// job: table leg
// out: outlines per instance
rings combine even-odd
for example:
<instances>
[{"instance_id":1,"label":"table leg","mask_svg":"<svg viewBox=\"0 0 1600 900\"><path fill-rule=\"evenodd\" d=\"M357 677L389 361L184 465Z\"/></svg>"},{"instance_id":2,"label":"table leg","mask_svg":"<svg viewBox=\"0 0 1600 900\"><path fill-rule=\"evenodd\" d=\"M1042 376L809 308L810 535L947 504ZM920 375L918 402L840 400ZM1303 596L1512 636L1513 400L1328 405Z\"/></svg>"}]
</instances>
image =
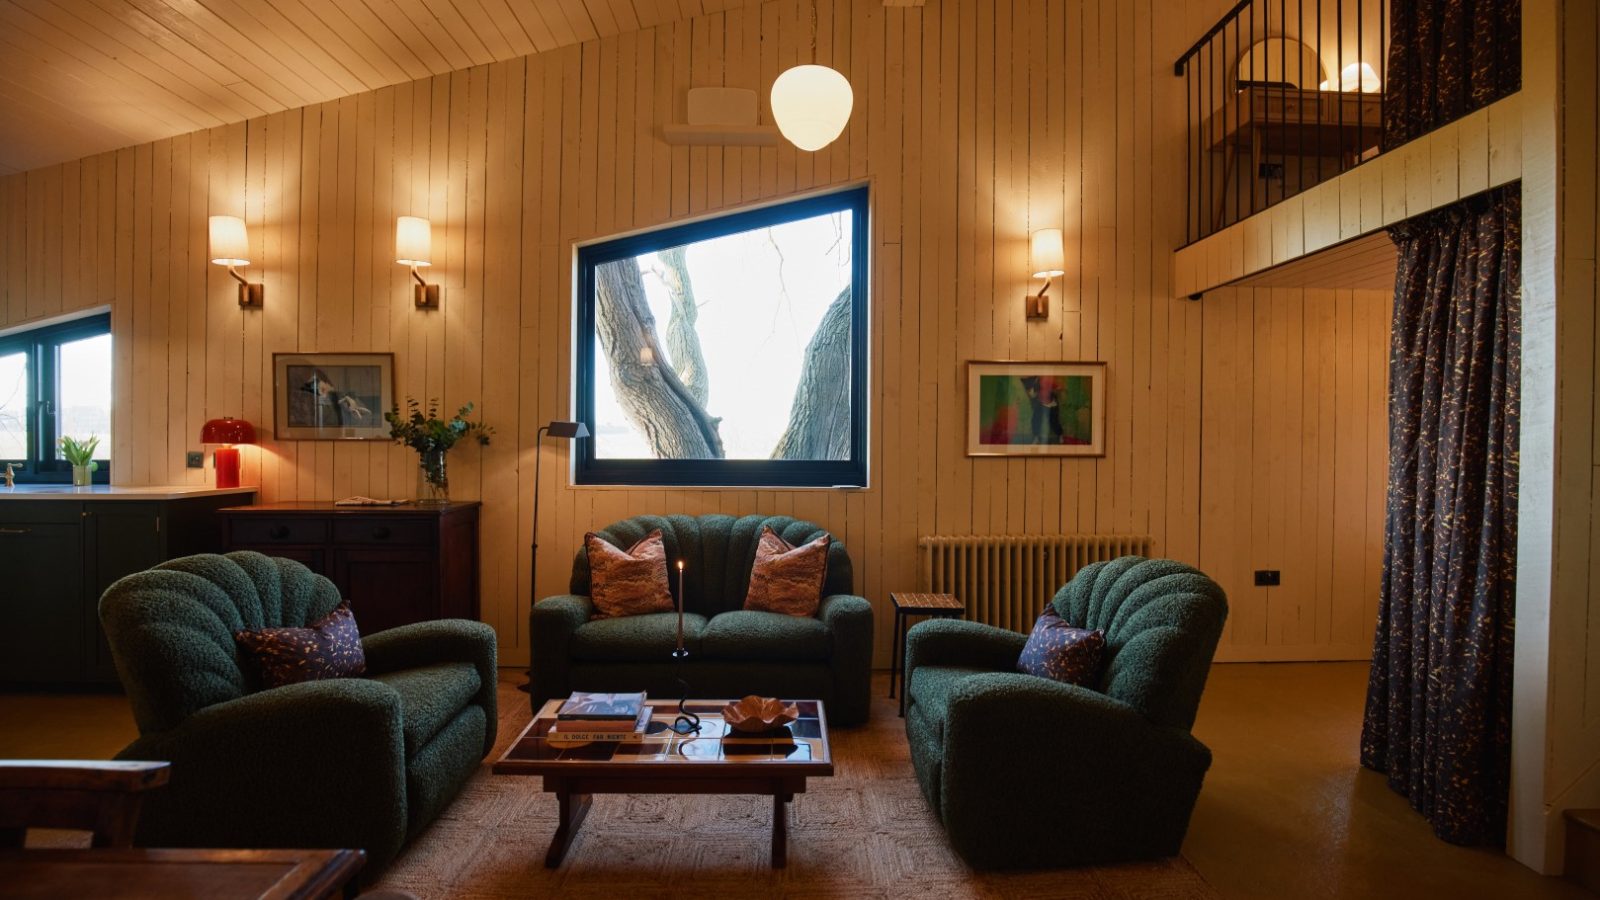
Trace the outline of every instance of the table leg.
<instances>
[{"instance_id":1,"label":"table leg","mask_svg":"<svg viewBox=\"0 0 1600 900\"><path fill-rule=\"evenodd\" d=\"M901 615L896 611L893 622L892 630L891 665L889 691L888 695L890 699L896 698L896 680L900 664L898 638L901 626Z\"/></svg>"},{"instance_id":2,"label":"table leg","mask_svg":"<svg viewBox=\"0 0 1600 900\"><path fill-rule=\"evenodd\" d=\"M901 678L899 698L899 716L904 718L906 710L906 699L909 687L905 667L908 661L908 649L909 629L908 625L902 625L897 636L896 644L899 649L901 664ZM909 616L905 617L908 623Z\"/></svg>"},{"instance_id":3,"label":"table leg","mask_svg":"<svg viewBox=\"0 0 1600 900\"><path fill-rule=\"evenodd\" d=\"M547 868L557 868L561 863L575 836L586 816L591 804L591 796L587 794L574 794L562 789L558 792L559 816L559 824L546 855L545 864Z\"/></svg>"},{"instance_id":4,"label":"table leg","mask_svg":"<svg viewBox=\"0 0 1600 900\"><path fill-rule=\"evenodd\" d=\"M779 793L774 795L771 854L771 863L773 868L785 868L787 861L787 845L788 805L794 795L786 793Z\"/></svg>"}]
</instances>

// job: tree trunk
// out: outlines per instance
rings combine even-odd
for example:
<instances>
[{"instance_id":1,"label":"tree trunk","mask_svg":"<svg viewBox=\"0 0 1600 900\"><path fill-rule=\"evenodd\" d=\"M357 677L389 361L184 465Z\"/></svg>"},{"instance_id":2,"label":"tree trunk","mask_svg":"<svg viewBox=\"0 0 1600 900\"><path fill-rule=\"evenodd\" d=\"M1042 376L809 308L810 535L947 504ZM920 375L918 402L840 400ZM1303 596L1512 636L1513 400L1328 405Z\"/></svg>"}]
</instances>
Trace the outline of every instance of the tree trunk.
<instances>
[{"instance_id":1,"label":"tree trunk","mask_svg":"<svg viewBox=\"0 0 1600 900\"><path fill-rule=\"evenodd\" d=\"M709 403L709 377L697 330L698 308L687 267L685 247L680 246L659 251L658 255L666 267L659 272L668 289L671 300L671 311L667 328L666 342L672 365L692 397L704 409Z\"/></svg>"},{"instance_id":2,"label":"tree trunk","mask_svg":"<svg viewBox=\"0 0 1600 900\"><path fill-rule=\"evenodd\" d=\"M839 294L825 313L807 346L787 428L772 453L772 459L848 460L851 452L851 289L847 286Z\"/></svg>"},{"instance_id":3,"label":"tree trunk","mask_svg":"<svg viewBox=\"0 0 1600 900\"><path fill-rule=\"evenodd\" d=\"M718 430L719 420L708 415L670 366L657 364L663 357L654 321L646 300L641 273L635 260L624 259L596 267L596 331L609 364L613 388L626 415L645 437L657 459L697 459L724 458L725 452Z\"/></svg>"}]
</instances>

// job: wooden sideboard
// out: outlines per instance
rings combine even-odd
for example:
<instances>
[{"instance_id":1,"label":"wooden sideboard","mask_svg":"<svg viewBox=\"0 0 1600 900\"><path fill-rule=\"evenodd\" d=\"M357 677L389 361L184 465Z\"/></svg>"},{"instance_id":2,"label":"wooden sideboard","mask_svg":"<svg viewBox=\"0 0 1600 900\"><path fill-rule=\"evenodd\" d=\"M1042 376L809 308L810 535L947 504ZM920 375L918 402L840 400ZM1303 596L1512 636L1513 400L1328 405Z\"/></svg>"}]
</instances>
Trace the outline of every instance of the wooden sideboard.
<instances>
[{"instance_id":1,"label":"wooden sideboard","mask_svg":"<svg viewBox=\"0 0 1600 900\"><path fill-rule=\"evenodd\" d=\"M478 533L480 503L456 501L444 506L342 507L325 502L288 502L226 508L219 511L225 546L230 550L256 550L270 555L294 559L332 580L350 604L362 633L372 633L403 624L442 618L479 618Z\"/></svg>"}]
</instances>

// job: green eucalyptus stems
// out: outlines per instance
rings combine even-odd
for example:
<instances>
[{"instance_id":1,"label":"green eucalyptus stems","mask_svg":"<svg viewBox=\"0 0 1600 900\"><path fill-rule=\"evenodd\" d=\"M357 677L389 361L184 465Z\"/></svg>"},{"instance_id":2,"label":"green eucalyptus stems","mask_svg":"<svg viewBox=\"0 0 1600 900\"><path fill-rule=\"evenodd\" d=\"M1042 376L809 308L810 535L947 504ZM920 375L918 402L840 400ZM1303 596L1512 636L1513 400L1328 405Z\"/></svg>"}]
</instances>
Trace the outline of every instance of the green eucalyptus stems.
<instances>
[{"instance_id":1,"label":"green eucalyptus stems","mask_svg":"<svg viewBox=\"0 0 1600 900\"><path fill-rule=\"evenodd\" d=\"M466 403L448 420L440 418L439 400L430 399L425 409L416 399L407 397L405 415L398 406L385 413L385 420L390 424L390 436L397 443L410 447L420 453L421 483L419 502L427 504L448 503L448 480L445 461L447 452L462 439L473 438L481 445L488 445L494 429L481 421L475 422L468 419L474 404Z\"/></svg>"}]
</instances>

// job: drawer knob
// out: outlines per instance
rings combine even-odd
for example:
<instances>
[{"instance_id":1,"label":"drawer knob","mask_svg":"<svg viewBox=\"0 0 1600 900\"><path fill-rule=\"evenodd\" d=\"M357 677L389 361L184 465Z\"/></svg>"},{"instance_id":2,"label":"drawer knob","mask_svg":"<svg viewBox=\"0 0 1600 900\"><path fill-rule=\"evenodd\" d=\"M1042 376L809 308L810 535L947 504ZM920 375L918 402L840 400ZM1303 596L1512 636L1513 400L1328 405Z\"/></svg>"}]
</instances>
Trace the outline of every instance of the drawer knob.
<instances>
[{"instance_id":1,"label":"drawer knob","mask_svg":"<svg viewBox=\"0 0 1600 900\"><path fill-rule=\"evenodd\" d=\"M270 527L268 534L270 538L281 540L287 538L291 530L285 525L280 524Z\"/></svg>"},{"instance_id":2,"label":"drawer knob","mask_svg":"<svg viewBox=\"0 0 1600 900\"><path fill-rule=\"evenodd\" d=\"M391 535L391 531L389 527L380 525L373 528L372 535L375 539L388 539Z\"/></svg>"}]
</instances>

